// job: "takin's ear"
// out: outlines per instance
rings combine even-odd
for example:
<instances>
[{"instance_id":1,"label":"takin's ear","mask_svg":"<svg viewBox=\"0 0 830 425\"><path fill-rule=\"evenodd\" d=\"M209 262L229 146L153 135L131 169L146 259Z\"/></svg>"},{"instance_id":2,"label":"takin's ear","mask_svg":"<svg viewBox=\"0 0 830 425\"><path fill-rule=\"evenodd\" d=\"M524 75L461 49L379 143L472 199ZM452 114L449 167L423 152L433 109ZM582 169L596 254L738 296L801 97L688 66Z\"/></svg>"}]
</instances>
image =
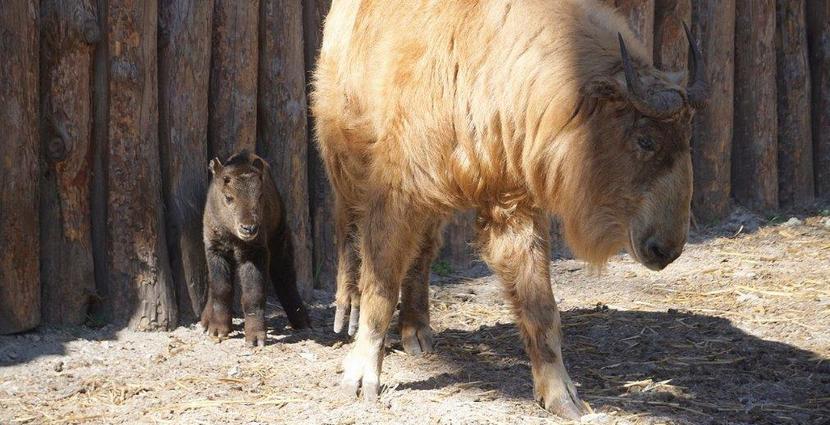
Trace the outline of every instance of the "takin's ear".
<instances>
[{"instance_id":1,"label":"takin's ear","mask_svg":"<svg viewBox=\"0 0 830 425\"><path fill-rule=\"evenodd\" d=\"M261 172L263 172L267 166L265 162L261 157L255 156L252 161L251 163L253 167L257 169Z\"/></svg>"},{"instance_id":2,"label":"takin's ear","mask_svg":"<svg viewBox=\"0 0 830 425\"><path fill-rule=\"evenodd\" d=\"M210 170L212 176L216 177L217 176L222 172L223 168L223 166L221 162L218 158L215 158L209 161L209 172Z\"/></svg>"},{"instance_id":3,"label":"takin's ear","mask_svg":"<svg viewBox=\"0 0 830 425\"><path fill-rule=\"evenodd\" d=\"M622 100L625 96L624 82L622 83L613 77L606 77L597 77L589 81L583 86L582 91L583 96L599 99L610 100Z\"/></svg>"}]
</instances>

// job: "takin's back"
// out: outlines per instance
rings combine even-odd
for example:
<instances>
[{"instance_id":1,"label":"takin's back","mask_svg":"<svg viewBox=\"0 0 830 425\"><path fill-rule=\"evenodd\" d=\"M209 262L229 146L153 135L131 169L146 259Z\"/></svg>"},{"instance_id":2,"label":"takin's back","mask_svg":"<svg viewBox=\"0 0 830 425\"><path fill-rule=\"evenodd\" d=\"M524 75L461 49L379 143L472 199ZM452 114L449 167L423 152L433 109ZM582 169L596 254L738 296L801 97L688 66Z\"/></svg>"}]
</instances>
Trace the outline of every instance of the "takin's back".
<instances>
[{"instance_id":1,"label":"takin's back","mask_svg":"<svg viewBox=\"0 0 830 425\"><path fill-rule=\"evenodd\" d=\"M415 203L440 208L459 208L481 203L507 192L522 191L535 164L528 162L569 121L581 99L581 89L585 82L597 75L607 74L620 64L616 33L622 33L627 40L635 40L626 24L600 2L575 0L455 1L413 0L394 2L380 0L334 1L326 21L323 46L315 77L312 107L317 120L318 142L334 184L341 187L365 184L383 184L418 198ZM636 42L629 47L636 62L649 63L643 47Z\"/></svg>"}]
</instances>

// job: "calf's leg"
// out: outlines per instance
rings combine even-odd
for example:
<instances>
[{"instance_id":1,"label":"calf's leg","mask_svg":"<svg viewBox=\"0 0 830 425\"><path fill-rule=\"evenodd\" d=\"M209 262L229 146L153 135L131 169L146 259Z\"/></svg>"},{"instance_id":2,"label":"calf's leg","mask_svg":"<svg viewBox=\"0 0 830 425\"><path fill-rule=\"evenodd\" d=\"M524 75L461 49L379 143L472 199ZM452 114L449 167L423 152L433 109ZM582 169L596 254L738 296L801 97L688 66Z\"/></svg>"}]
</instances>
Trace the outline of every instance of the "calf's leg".
<instances>
[{"instance_id":1,"label":"calf's leg","mask_svg":"<svg viewBox=\"0 0 830 425\"><path fill-rule=\"evenodd\" d=\"M206 257L208 269L209 291L207 304L203 311L201 321L203 327L210 337L217 337L220 341L226 338L231 331L232 319L233 285L233 269L227 255L207 247L206 252Z\"/></svg>"},{"instance_id":2,"label":"calf's leg","mask_svg":"<svg viewBox=\"0 0 830 425\"><path fill-rule=\"evenodd\" d=\"M567 418L578 418L583 410L583 405L564 366L561 349L561 330L560 317L551 288L549 270L548 218L543 214L536 212L524 212L519 210L509 215L497 214L482 217L479 233L482 255L492 270L498 275L504 287L504 292L511 302L526 350L531 360L535 397L547 410Z\"/></svg>"},{"instance_id":3,"label":"calf's leg","mask_svg":"<svg viewBox=\"0 0 830 425\"><path fill-rule=\"evenodd\" d=\"M419 246L420 232L413 230L419 228L418 219L407 205L399 204L384 197L370 201L366 215L360 220L361 244L360 286L361 296L359 326L354 344L344 361L344 372L340 386L348 393L354 395L362 388L363 399L376 400L380 387L380 374L384 352L384 339L398 300L401 282Z\"/></svg>"},{"instance_id":4,"label":"calf's leg","mask_svg":"<svg viewBox=\"0 0 830 425\"><path fill-rule=\"evenodd\" d=\"M338 262L337 267L335 302L336 309L333 329L335 333L340 333L344 327L347 316L349 321L347 333L351 336L355 334L359 323L360 293L358 286L358 272L360 265L360 259L358 253L358 241L356 217L354 212L343 196L337 195L335 199L335 218L336 246Z\"/></svg>"},{"instance_id":5,"label":"calf's leg","mask_svg":"<svg viewBox=\"0 0 830 425\"><path fill-rule=\"evenodd\" d=\"M278 299L284 310L291 325L295 329L302 329L311 327L310 318L298 290L296 272L294 268L294 251L290 233L284 221L280 226L280 231L274 236L269 244L270 254L270 276Z\"/></svg>"},{"instance_id":6,"label":"calf's leg","mask_svg":"<svg viewBox=\"0 0 830 425\"><path fill-rule=\"evenodd\" d=\"M441 226L439 220L424 226L426 230L421 240L419 252L410 267L402 283L399 321L402 346L407 354L415 355L433 351L433 334L430 327L429 298L429 281L430 267L441 246Z\"/></svg>"},{"instance_id":7,"label":"calf's leg","mask_svg":"<svg viewBox=\"0 0 830 425\"><path fill-rule=\"evenodd\" d=\"M241 256L237 269L237 277L242 291L241 302L244 315L244 334L246 342L249 346L265 346L266 332L264 316L265 302L265 284L267 261L267 251L262 249L246 253Z\"/></svg>"}]
</instances>

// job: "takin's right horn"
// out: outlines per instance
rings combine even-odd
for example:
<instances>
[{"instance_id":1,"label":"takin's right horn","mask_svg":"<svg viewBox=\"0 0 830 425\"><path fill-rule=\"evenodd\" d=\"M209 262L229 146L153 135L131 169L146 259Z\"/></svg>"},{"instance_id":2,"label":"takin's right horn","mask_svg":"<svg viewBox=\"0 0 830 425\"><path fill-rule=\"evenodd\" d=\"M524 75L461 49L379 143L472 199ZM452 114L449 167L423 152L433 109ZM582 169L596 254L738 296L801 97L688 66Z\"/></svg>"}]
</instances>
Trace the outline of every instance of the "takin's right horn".
<instances>
[{"instance_id":1,"label":"takin's right horn","mask_svg":"<svg viewBox=\"0 0 830 425\"><path fill-rule=\"evenodd\" d=\"M708 101L708 86L705 80L704 67L702 56L699 46L693 40L691 32L684 21L683 25L687 38L691 55L691 77L687 86L687 97L691 106L697 109L704 108Z\"/></svg>"},{"instance_id":2,"label":"takin's right horn","mask_svg":"<svg viewBox=\"0 0 830 425\"><path fill-rule=\"evenodd\" d=\"M636 109L645 115L659 119L669 118L675 115L680 109L684 107L684 100L680 94L674 90L662 90L649 95L643 87L638 74L631 63L622 35L618 34L620 49L626 82L629 93L629 99Z\"/></svg>"}]
</instances>

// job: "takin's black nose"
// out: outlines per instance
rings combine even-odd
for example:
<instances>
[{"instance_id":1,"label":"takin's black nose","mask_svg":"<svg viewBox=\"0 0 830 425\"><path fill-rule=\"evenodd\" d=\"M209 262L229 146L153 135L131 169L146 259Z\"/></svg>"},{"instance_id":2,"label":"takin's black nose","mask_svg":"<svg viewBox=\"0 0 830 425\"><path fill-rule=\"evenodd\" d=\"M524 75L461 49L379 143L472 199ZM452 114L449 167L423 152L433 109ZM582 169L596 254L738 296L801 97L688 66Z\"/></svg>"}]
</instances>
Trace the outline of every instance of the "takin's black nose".
<instances>
[{"instance_id":1,"label":"takin's black nose","mask_svg":"<svg viewBox=\"0 0 830 425\"><path fill-rule=\"evenodd\" d=\"M252 237L256 235L258 231L259 226L257 225L241 225L240 224L239 229L240 234L245 236Z\"/></svg>"},{"instance_id":2,"label":"takin's black nose","mask_svg":"<svg viewBox=\"0 0 830 425\"><path fill-rule=\"evenodd\" d=\"M654 239L651 239L646 242L646 254L648 257L648 262L655 266L656 269L660 270L664 268L669 264L679 257L682 251L682 246L679 248L662 244L658 241Z\"/></svg>"}]
</instances>

